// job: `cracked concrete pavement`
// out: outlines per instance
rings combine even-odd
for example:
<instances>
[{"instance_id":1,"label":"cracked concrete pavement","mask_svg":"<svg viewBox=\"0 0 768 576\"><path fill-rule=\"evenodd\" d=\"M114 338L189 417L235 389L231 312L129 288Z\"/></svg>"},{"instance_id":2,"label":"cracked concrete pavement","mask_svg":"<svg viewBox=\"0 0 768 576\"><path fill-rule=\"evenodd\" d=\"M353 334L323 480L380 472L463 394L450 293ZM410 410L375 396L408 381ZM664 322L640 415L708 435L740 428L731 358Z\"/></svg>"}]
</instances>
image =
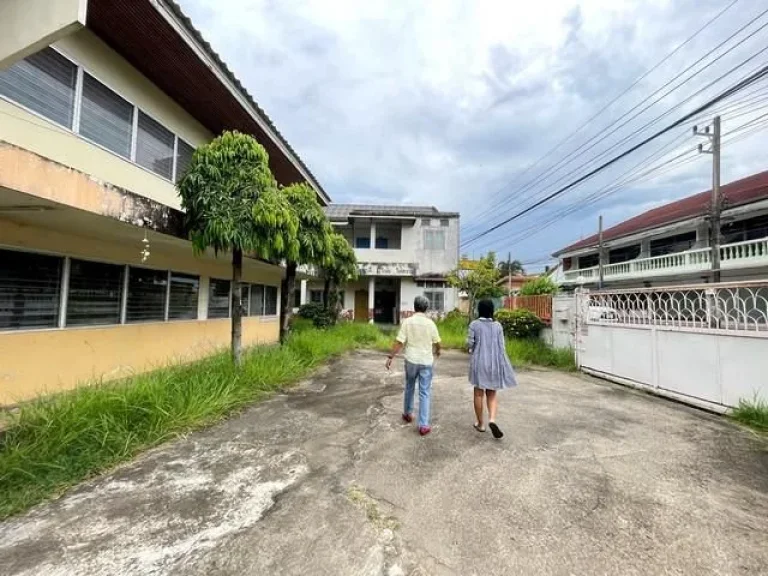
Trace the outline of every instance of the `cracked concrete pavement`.
<instances>
[{"instance_id":1,"label":"cracked concrete pavement","mask_svg":"<svg viewBox=\"0 0 768 576\"><path fill-rule=\"evenodd\" d=\"M382 355L361 351L333 363L307 382L217 426L168 444L27 514L0 524L0 573L10 576L202 575L464 575L768 575L768 446L766 441L722 419L657 398L580 376L541 371L522 371L519 388L502 394L499 421L507 435L501 442L472 430L471 390L466 381L466 357L446 354L436 366L432 435L421 439L413 426L400 423L402 371L384 372Z\"/></svg>"}]
</instances>

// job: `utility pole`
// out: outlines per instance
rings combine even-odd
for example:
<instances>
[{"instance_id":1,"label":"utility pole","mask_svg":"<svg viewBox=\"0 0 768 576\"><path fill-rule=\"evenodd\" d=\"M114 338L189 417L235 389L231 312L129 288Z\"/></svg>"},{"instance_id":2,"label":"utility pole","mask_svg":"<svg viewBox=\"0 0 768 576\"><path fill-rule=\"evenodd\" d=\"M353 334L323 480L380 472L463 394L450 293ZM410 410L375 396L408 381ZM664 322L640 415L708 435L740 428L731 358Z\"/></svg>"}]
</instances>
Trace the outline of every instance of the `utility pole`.
<instances>
[{"instance_id":1,"label":"utility pole","mask_svg":"<svg viewBox=\"0 0 768 576\"><path fill-rule=\"evenodd\" d=\"M711 154L713 158L712 175L712 194L709 219L709 234L710 238L712 279L713 283L719 283L721 279L720 264L720 237L722 202L720 190L721 142L721 116L715 116L713 120L712 131L708 125L703 131L699 131L695 125L693 129L694 135L702 136L710 139L710 148L706 150L701 143L698 148L700 153Z\"/></svg>"},{"instance_id":2,"label":"utility pole","mask_svg":"<svg viewBox=\"0 0 768 576\"><path fill-rule=\"evenodd\" d=\"M600 291L603 287L604 279L604 254L603 231L603 218L602 213L599 217L598 232L599 241L598 264L598 288Z\"/></svg>"},{"instance_id":3,"label":"utility pole","mask_svg":"<svg viewBox=\"0 0 768 576\"><path fill-rule=\"evenodd\" d=\"M509 309L512 309L512 305L511 296L512 289L511 266L511 251L508 254L507 278L508 282L508 305Z\"/></svg>"}]
</instances>

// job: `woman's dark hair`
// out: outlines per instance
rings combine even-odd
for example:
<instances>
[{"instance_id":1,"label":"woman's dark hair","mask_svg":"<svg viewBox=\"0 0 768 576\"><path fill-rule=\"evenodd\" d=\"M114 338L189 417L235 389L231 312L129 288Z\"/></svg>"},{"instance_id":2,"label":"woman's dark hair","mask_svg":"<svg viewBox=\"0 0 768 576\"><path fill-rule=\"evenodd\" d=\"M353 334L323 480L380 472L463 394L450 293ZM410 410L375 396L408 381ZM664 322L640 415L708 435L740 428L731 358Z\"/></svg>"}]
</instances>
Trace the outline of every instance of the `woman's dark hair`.
<instances>
[{"instance_id":1,"label":"woman's dark hair","mask_svg":"<svg viewBox=\"0 0 768 576\"><path fill-rule=\"evenodd\" d=\"M487 299L483 299L478 304L478 311L479 317L488 319L492 319L494 315L494 305L492 301Z\"/></svg>"}]
</instances>

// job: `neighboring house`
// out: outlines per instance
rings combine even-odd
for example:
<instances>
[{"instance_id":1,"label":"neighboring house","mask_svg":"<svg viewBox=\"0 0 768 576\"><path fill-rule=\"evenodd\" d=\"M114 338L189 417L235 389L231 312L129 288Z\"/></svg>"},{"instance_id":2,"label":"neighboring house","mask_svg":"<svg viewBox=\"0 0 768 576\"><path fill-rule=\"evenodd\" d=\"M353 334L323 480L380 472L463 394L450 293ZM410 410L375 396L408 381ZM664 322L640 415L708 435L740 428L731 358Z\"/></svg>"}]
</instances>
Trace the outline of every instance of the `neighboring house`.
<instances>
[{"instance_id":1,"label":"neighboring house","mask_svg":"<svg viewBox=\"0 0 768 576\"><path fill-rule=\"evenodd\" d=\"M505 276L498 281L498 285L503 289L506 295L515 295L519 294L520 290L525 283L539 278L539 275L533 275L516 274L509 276L510 275Z\"/></svg>"},{"instance_id":2,"label":"neighboring house","mask_svg":"<svg viewBox=\"0 0 768 576\"><path fill-rule=\"evenodd\" d=\"M459 250L459 214L442 212L433 207L388 206L332 204L325 210L336 231L343 234L353 247L359 264L359 279L345 287L342 297L342 308L357 320L393 324L412 314L414 297L422 294L430 300L432 313L439 314L452 310L456 305L456 290L448 285L446 276L457 267ZM319 281L305 281L296 297L297 303L322 302L322 285Z\"/></svg>"},{"instance_id":3,"label":"neighboring house","mask_svg":"<svg viewBox=\"0 0 768 576\"><path fill-rule=\"evenodd\" d=\"M230 259L228 254L195 256L182 228L183 218L175 183L191 160L193 150L228 128L251 134L267 148L273 173L281 185L306 180L325 206L330 199L270 120L171 0L3 0L0 10L0 405L71 387L79 382L125 376L173 359L190 359L227 345L230 337ZM276 341L278 334L279 287L284 270L277 266L246 257L243 270L248 316L243 323L244 344Z\"/></svg>"},{"instance_id":4,"label":"neighboring house","mask_svg":"<svg viewBox=\"0 0 768 576\"><path fill-rule=\"evenodd\" d=\"M678 284L707 282L710 278L711 263L708 216L711 199L711 190L650 210L604 231L604 286L617 288L650 287ZM721 186L723 203L720 253L722 282L768 278L768 171ZM560 260L562 272L562 285L567 288L582 286L593 288L597 286L599 275L598 235L594 235L554 253Z\"/></svg>"}]
</instances>

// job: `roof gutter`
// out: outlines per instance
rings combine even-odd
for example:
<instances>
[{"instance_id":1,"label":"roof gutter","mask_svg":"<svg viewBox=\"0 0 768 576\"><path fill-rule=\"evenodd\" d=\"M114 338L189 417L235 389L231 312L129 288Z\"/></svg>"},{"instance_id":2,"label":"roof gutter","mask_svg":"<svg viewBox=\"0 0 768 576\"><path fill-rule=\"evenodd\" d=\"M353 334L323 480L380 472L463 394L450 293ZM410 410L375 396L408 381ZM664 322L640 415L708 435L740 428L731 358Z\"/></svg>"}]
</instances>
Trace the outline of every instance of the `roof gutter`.
<instances>
[{"instance_id":1,"label":"roof gutter","mask_svg":"<svg viewBox=\"0 0 768 576\"><path fill-rule=\"evenodd\" d=\"M190 20L173 0L149 0L151 5L156 9L195 53L206 66L215 74L217 78L230 92L271 140L313 188L326 204L330 204L331 199L301 160L275 128L245 89L192 25Z\"/></svg>"}]
</instances>

